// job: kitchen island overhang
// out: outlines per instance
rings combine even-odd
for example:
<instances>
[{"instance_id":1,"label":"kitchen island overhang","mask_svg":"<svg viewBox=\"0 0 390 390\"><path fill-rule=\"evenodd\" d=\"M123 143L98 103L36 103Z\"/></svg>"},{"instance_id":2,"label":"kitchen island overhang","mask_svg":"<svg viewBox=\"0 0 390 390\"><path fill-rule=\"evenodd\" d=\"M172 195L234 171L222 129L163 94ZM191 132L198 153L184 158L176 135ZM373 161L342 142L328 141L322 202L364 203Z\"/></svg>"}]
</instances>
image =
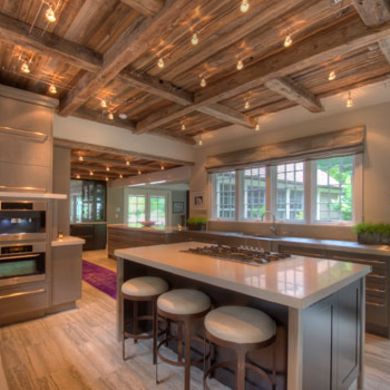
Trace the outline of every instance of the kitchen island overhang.
<instances>
[{"instance_id":1,"label":"kitchen island overhang","mask_svg":"<svg viewBox=\"0 0 390 390\"><path fill-rule=\"evenodd\" d=\"M237 302L256 306L269 312L285 328L288 335L286 340L287 360L287 379L277 388L300 389L310 388L313 384L308 373L316 369L316 363L323 367L328 367L330 377L320 379L325 384L315 388L328 388L326 382L333 383L333 389L346 389L359 378L361 383L362 351L364 336L364 277L371 271L368 266L331 260L296 256L263 265L256 266L182 252L204 244L196 242L187 242L175 244L161 245L116 250L115 254L118 259L118 289L125 280L135 276L157 274L166 278L173 288L183 287L189 284L200 288L210 295L217 305ZM118 299L118 336L122 329L122 308ZM315 351L314 345L323 343L329 349L325 352ZM337 356L345 351L348 355L343 361ZM315 332L308 325L311 321L317 328ZM339 362L343 364L342 368L337 368ZM325 368L323 376L328 375ZM354 336L345 338L348 334ZM356 351L352 355L349 351Z\"/></svg>"}]
</instances>

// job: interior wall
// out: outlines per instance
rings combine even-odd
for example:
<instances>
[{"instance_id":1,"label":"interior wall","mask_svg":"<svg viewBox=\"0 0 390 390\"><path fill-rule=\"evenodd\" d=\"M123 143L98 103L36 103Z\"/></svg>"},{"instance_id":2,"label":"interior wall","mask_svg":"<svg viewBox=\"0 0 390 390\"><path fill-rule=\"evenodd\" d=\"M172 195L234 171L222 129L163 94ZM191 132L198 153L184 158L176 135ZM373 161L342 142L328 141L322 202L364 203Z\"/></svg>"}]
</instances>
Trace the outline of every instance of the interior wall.
<instances>
[{"instance_id":1,"label":"interior wall","mask_svg":"<svg viewBox=\"0 0 390 390\"><path fill-rule=\"evenodd\" d=\"M184 214L184 223L187 219L185 214L187 205L186 204L187 202L186 191L172 191L172 197L171 195L172 203L172 226L176 226L179 224L183 224L182 217ZM183 202L184 212L183 214L175 214L173 211L173 203L176 202Z\"/></svg>"},{"instance_id":2,"label":"interior wall","mask_svg":"<svg viewBox=\"0 0 390 390\"><path fill-rule=\"evenodd\" d=\"M107 224L120 224L125 223L124 210L123 211L124 205L124 187L117 187L107 186Z\"/></svg>"},{"instance_id":3,"label":"interior wall","mask_svg":"<svg viewBox=\"0 0 390 390\"><path fill-rule=\"evenodd\" d=\"M205 168L206 156L236 150L243 149L326 132L363 125L367 127L367 134L363 164L363 220L367 222L381 222L390 223L390 123L389 119L390 103L386 103L358 110L353 110L329 117L317 119L270 131L265 130L247 137L243 137L213 146L198 149L195 160L190 183L190 191L195 192L204 192L208 194L207 176ZM355 239L351 227L308 226L284 224L280 228L282 234L323 238ZM212 229L263 233L268 234L270 228L266 225L261 226L257 223L246 223L210 221L208 227ZM194 210L192 206L190 212L191 216L209 215L210 203L205 210Z\"/></svg>"},{"instance_id":4,"label":"interior wall","mask_svg":"<svg viewBox=\"0 0 390 390\"><path fill-rule=\"evenodd\" d=\"M62 147L54 147L53 158L53 191L56 193L66 194L68 197L66 200L58 201L58 210L57 215L58 231L68 236L70 232L70 198L69 200L70 190L71 166L71 157L70 150Z\"/></svg>"}]
</instances>

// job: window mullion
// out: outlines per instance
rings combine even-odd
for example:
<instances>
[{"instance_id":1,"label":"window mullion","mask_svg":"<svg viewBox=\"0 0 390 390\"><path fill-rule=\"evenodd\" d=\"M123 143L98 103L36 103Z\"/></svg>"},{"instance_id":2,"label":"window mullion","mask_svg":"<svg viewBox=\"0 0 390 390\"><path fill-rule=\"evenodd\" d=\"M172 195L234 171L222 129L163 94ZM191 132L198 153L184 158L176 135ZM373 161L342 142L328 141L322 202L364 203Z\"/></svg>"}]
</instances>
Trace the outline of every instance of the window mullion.
<instances>
[{"instance_id":1,"label":"window mullion","mask_svg":"<svg viewBox=\"0 0 390 390\"><path fill-rule=\"evenodd\" d=\"M313 177L314 179L313 172L313 166L316 166L310 161L306 161L304 164L304 220L307 225L313 222L313 211L314 213L313 204L313 182L314 184Z\"/></svg>"},{"instance_id":2,"label":"window mullion","mask_svg":"<svg viewBox=\"0 0 390 390\"><path fill-rule=\"evenodd\" d=\"M241 209L240 204L241 206L241 200L242 196L241 195L242 189L242 185L243 181L241 177L240 171L236 170L238 171L235 171L235 183L236 181L235 190L235 220L237 221L241 219Z\"/></svg>"}]
</instances>

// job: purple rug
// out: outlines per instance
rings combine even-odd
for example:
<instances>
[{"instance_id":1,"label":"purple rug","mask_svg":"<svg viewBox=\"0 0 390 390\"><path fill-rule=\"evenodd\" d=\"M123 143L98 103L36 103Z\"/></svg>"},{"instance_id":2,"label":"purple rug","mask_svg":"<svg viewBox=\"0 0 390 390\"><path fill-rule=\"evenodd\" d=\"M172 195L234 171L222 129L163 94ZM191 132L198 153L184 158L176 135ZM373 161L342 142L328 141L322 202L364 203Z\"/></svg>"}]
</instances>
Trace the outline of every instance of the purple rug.
<instances>
[{"instance_id":1,"label":"purple rug","mask_svg":"<svg viewBox=\"0 0 390 390\"><path fill-rule=\"evenodd\" d=\"M83 280L91 285L96 288L105 293L114 299L116 299L116 287L117 279L116 273L106 268L97 265L87 261L83 259L82 268L82 276Z\"/></svg>"}]
</instances>

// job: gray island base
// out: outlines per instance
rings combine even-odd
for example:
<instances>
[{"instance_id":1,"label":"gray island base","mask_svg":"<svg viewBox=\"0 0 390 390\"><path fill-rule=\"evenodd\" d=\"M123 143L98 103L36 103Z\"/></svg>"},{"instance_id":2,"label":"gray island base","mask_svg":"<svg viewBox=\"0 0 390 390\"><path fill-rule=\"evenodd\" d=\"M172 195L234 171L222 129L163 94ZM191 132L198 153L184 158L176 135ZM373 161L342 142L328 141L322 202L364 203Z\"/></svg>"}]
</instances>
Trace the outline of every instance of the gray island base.
<instances>
[{"instance_id":1,"label":"gray island base","mask_svg":"<svg viewBox=\"0 0 390 390\"><path fill-rule=\"evenodd\" d=\"M332 260L297 256L263 265L256 266L182 252L186 249L204 245L197 242L182 243L115 250L118 261L118 297L121 284L132 277L147 275L161 276L169 282L171 288L197 288L208 294L215 306L236 304L245 305L264 310L277 321L278 327L276 348L277 352L277 389L298 390L347 389L363 388L363 359L365 303L364 288L364 278L371 271L369 266ZM255 363L264 368L271 368L272 345L248 357ZM123 308L118 298L117 322L118 337L121 337L123 326L123 310L126 324L131 317L130 307ZM247 379L247 389L261 388L261 379L248 372ZM233 382L233 373L227 370L217 373L216 378L230 386ZM223 359L230 351L218 350L217 359ZM201 354L203 346L194 346Z\"/></svg>"}]
</instances>

